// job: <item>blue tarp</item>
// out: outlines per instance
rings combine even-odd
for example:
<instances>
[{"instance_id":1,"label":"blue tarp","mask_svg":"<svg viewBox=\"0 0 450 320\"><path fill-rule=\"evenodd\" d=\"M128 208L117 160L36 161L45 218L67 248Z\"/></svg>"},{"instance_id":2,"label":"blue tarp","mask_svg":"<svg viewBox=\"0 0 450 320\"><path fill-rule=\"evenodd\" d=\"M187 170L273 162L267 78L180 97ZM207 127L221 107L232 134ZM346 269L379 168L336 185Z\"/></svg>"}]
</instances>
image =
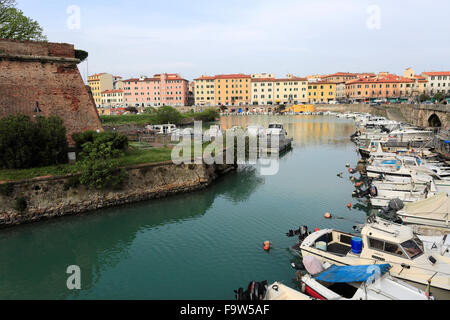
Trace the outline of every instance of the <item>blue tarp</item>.
<instances>
[{"instance_id":1,"label":"blue tarp","mask_svg":"<svg viewBox=\"0 0 450 320\"><path fill-rule=\"evenodd\" d=\"M380 265L372 265L350 266L338 266L334 265L317 275L314 279L330 283L342 283L361 282L365 282L369 280L370 277L376 273L380 275L383 275L389 271L391 267L389 264L384 264Z\"/></svg>"}]
</instances>

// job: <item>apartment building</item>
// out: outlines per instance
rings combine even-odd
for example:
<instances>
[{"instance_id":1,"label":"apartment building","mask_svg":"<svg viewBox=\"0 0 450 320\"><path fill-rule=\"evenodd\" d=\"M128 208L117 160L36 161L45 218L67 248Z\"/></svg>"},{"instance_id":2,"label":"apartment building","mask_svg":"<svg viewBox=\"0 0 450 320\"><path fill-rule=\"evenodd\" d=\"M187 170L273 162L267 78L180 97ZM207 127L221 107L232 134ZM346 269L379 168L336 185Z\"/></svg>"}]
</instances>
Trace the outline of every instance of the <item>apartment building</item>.
<instances>
[{"instance_id":1,"label":"apartment building","mask_svg":"<svg viewBox=\"0 0 450 320\"><path fill-rule=\"evenodd\" d=\"M115 90L109 90L102 92L102 106L105 107L115 107L122 106L123 104L123 91L122 89L119 89Z\"/></svg>"},{"instance_id":2,"label":"apartment building","mask_svg":"<svg viewBox=\"0 0 450 320\"><path fill-rule=\"evenodd\" d=\"M422 75L427 81L427 87L426 92L431 95L433 95L437 93L441 93L450 94L450 71L443 71L441 72L426 72L422 73Z\"/></svg>"},{"instance_id":3,"label":"apartment building","mask_svg":"<svg viewBox=\"0 0 450 320\"><path fill-rule=\"evenodd\" d=\"M216 99L217 105L232 106L236 106L251 105L251 76L242 74L230 74L228 75L216 75L215 77Z\"/></svg>"},{"instance_id":4,"label":"apartment building","mask_svg":"<svg viewBox=\"0 0 450 320\"><path fill-rule=\"evenodd\" d=\"M308 83L308 92L307 90L308 103L327 103L336 100L336 89L337 85L336 82L328 81L316 81Z\"/></svg>"},{"instance_id":5,"label":"apartment building","mask_svg":"<svg viewBox=\"0 0 450 320\"><path fill-rule=\"evenodd\" d=\"M213 106L217 105L216 99L215 84L215 76L208 76L204 75L199 78L194 80L194 97L195 105L208 106Z\"/></svg>"},{"instance_id":6,"label":"apartment building","mask_svg":"<svg viewBox=\"0 0 450 320\"><path fill-rule=\"evenodd\" d=\"M426 80L421 77L408 78L386 73L381 73L377 76L372 78L362 78L349 81L346 84L346 91L347 97L351 100L361 102L367 102L379 99L383 99L394 102L399 101L409 101L421 92L423 92L426 86Z\"/></svg>"},{"instance_id":7,"label":"apartment building","mask_svg":"<svg viewBox=\"0 0 450 320\"><path fill-rule=\"evenodd\" d=\"M157 107L165 105L176 106L184 106L188 105L189 95L189 81L183 78L178 74L157 74L150 78L143 76L139 78L135 78L123 80L123 98L125 106L146 107Z\"/></svg>"},{"instance_id":8,"label":"apartment building","mask_svg":"<svg viewBox=\"0 0 450 320\"><path fill-rule=\"evenodd\" d=\"M102 92L109 90L113 90L114 88L114 82L113 77L111 74L105 73L101 73L99 74L95 74L88 77L88 85L90 86L95 103L98 108L102 105Z\"/></svg>"}]
</instances>

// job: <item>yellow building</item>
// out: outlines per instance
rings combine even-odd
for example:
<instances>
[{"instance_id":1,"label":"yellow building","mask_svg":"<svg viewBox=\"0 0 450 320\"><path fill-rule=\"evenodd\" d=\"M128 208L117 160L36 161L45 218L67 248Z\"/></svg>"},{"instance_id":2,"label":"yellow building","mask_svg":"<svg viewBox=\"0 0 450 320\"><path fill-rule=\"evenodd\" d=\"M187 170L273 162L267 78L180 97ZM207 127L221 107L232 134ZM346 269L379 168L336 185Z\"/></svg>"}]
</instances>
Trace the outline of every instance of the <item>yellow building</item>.
<instances>
[{"instance_id":1,"label":"yellow building","mask_svg":"<svg viewBox=\"0 0 450 320\"><path fill-rule=\"evenodd\" d=\"M252 78L251 101L253 105L261 105L292 104L305 103L308 101L307 94L307 79L295 77L289 74L288 77L284 79L264 78Z\"/></svg>"},{"instance_id":2,"label":"yellow building","mask_svg":"<svg viewBox=\"0 0 450 320\"><path fill-rule=\"evenodd\" d=\"M195 105L208 106L212 106L217 105L216 101L215 82L215 77L207 76L202 76L199 78L194 80L194 97Z\"/></svg>"},{"instance_id":3,"label":"yellow building","mask_svg":"<svg viewBox=\"0 0 450 320\"><path fill-rule=\"evenodd\" d=\"M320 81L315 82L308 82L308 103L327 103L331 101L336 100L336 83L332 82Z\"/></svg>"},{"instance_id":4,"label":"yellow building","mask_svg":"<svg viewBox=\"0 0 450 320\"><path fill-rule=\"evenodd\" d=\"M109 90L113 90L114 88L114 82L112 74L102 73L101 74L97 74L89 76L88 79L88 85L90 86L96 106L98 107L102 105L102 92Z\"/></svg>"},{"instance_id":5,"label":"yellow building","mask_svg":"<svg viewBox=\"0 0 450 320\"><path fill-rule=\"evenodd\" d=\"M308 102L307 93L308 82L306 78L300 78L289 75L284 79L276 79L274 86L274 100L275 104L293 104L304 103Z\"/></svg>"}]
</instances>

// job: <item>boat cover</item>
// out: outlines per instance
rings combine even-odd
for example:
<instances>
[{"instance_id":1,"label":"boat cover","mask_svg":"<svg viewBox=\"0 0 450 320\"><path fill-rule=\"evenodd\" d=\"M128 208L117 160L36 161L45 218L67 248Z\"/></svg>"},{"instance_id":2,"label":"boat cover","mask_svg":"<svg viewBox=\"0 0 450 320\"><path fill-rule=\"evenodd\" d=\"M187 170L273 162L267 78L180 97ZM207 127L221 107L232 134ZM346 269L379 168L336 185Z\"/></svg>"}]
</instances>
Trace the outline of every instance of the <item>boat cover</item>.
<instances>
[{"instance_id":1,"label":"boat cover","mask_svg":"<svg viewBox=\"0 0 450 320\"><path fill-rule=\"evenodd\" d=\"M361 282L365 282L369 280L377 271L378 274L377 268L380 272L380 276L383 275L389 271L392 265L386 264L382 264L378 265L371 265L349 266L338 266L334 265L329 268L316 276L314 279L330 283L342 283Z\"/></svg>"},{"instance_id":2,"label":"boat cover","mask_svg":"<svg viewBox=\"0 0 450 320\"><path fill-rule=\"evenodd\" d=\"M446 193L441 193L436 195L425 200L415 202L405 205L405 208L397 213L400 216L404 215L415 216L419 216L425 218L445 221L449 219L450 205L450 199Z\"/></svg>"}]
</instances>

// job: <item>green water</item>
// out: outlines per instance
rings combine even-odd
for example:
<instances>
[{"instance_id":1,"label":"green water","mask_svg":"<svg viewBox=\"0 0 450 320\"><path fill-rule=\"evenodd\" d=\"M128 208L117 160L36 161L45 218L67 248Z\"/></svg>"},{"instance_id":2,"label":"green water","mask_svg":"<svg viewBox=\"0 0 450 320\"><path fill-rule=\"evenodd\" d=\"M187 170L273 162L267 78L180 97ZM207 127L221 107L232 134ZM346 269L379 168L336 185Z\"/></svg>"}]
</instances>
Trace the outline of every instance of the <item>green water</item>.
<instances>
[{"instance_id":1,"label":"green water","mask_svg":"<svg viewBox=\"0 0 450 320\"><path fill-rule=\"evenodd\" d=\"M351 232L354 224L364 222L366 213L357 209L349 210L346 205L353 200L350 194L354 191L344 164L349 163L354 167L358 159L354 146L348 139L355 130L351 121L319 116L276 117L263 116L232 116L222 118L221 124L225 129L235 125L266 124L272 121L284 122L288 133L295 138L295 148L281 158L279 174L272 176L259 176L252 167L244 167L221 178L206 190L160 200L103 210L80 216L63 218L0 231L0 299L234 299L233 289L246 287L251 280L281 281L294 287L295 274L289 265L293 261L299 262L287 249L295 243L295 238L287 238L285 232L301 225L317 228L329 227ZM81 269L81 291L71 291L66 288L66 267L77 264ZM347 219L324 220L323 215L326 211ZM263 252L263 242L268 240L275 245L270 253ZM338 172L344 172L343 178L336 177Z\"/></svg>"}]
</instances>

